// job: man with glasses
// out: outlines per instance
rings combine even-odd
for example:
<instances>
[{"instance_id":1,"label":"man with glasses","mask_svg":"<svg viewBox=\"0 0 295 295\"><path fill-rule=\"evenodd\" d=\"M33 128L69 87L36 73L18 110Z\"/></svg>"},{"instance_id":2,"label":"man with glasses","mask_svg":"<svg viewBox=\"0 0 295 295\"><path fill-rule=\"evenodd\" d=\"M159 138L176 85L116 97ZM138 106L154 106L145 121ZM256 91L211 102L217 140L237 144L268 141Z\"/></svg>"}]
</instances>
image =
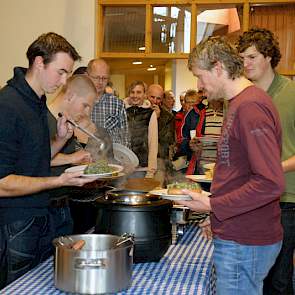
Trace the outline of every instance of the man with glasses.
<instances>
[{"instance_id":1,"label":"man with glasses","mask_svg":"<svg viewBox=\"0 0 295 295\"><path fill-rule=\"evenodd\" d=\"M110 136L113 142L121 144L128 147L129 146L128 125L126 113L124 106L123 101L116 97L111 94L105 93L105 88L109 81L110 73L110 69L107 63L103 59L94 59L89 62L87 68L87 74L93 82L96 88L97 92L97 97L92 113L91 117L96 126L104 128Z\"/></svg>"}]
</instances>

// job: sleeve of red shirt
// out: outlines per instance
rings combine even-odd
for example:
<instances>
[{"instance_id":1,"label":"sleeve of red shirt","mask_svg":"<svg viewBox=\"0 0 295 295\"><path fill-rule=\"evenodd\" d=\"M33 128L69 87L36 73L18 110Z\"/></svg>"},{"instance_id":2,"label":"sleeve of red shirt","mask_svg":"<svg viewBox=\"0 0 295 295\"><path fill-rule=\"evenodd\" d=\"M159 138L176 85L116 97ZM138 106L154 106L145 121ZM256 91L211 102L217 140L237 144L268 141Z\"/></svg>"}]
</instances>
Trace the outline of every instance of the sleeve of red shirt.
<instances>
[{"instance_id":1,"label":"sleeve of red shirt","mask_svg":"<svg viewBox=\"0 0 295 295\"><path fill-rule=\"evenodd\" d=\"M212 210L217 219L221 221L256 209L279 199L284 190L284 177L281 164L281 136L280 127L276 126L277 121L274 119L274 115L265 106L255 103L251 103L244 106L240 106L234 122L234 136L241 142L241 146L246 150L248 157L245 161L249 161L250 171L249 181L237 189L217 198L211 198L210 202Z\"/></svg>"}]
</instances>

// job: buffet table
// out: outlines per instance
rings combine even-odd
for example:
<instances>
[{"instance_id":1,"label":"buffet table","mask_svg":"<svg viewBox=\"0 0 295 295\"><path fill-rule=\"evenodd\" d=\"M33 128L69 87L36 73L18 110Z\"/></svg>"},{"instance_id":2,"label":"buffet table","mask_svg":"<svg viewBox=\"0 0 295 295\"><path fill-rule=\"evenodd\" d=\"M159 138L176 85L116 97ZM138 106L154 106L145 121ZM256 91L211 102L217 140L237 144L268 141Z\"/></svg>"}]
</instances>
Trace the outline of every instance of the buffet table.
<instances>
[{"instance_id":1,"label":"buffet table","mask_svg":"<svg viewBox=\"0 0 295 295\"><path fill-rule=\"evenodd\" d=\"M184 235L176 245L171 245L163 258L158 262L134 264L132 279L132 283L129 289L125 292L117 293L120 294L195 294L210 295L215 293L214 274L212 270L212 254L213 248L212 243L201 236L199 228L195 224L189 225ZM1 295L14 295L55 294L67 294L54 287L53 268L53 259L52 257L29 272L0 291Z\"/></svg>"}]
</instances>

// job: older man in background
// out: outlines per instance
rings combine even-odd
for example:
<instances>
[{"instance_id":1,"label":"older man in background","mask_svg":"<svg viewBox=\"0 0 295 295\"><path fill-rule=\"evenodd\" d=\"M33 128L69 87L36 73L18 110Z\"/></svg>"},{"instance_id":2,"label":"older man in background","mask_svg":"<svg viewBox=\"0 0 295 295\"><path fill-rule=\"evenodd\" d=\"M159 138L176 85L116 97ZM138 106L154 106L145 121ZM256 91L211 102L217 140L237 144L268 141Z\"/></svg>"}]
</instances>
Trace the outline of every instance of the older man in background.
<instances>
[{"instance_id":1,"label":"older man in background","mask_svg":"<svg viewBox=\"0 0 295 295\"><path fill-rule=\"evenodd\" d=\"M172 90L167 90L169 91L165 91L163 96L162 103L162 107L169 111L169 112L174 114L175 116L176 112L172 110L174 109L173 108L175 103L175 96Z\"/></svg>"},{"instance_id":2,"label":"older man in background","mask_svg":"<svg viewBox=\"0 0 295 295\"><path fill-rule=\"evenodd\" d=\"M87 73L90 78L93 82L97 90L97 97L92 113L91 117L93 122L99 127L104 128L110 136L113 143L117 143L121 144L125 146L129 146L129 142L128 125L126 112L123 101L116 97L111 94L105 93L105 89L109 81L110 75L110 69L108 65L105 60L97 58L99 59L94 59L89 62L87 68Z\"/></svg>"},{"instance_id":3,"label":"older man in background","mask_svg":"<svg viewBox=\"0 0 295 295\"><path fill-rule=\"evenodd\" d=\"M155 178L160 181L162 185L165 181L167 169L168 171L171 166L171 158L170 156L171 152L171 148L175 143L175 128L174 115L169 111L166 108L162 107L162 103L164 94L163 88L158 84L153 84L148 87L147 96L158 116L158 158L157 173L155 174Z\"/></svg>"}]
</instances>

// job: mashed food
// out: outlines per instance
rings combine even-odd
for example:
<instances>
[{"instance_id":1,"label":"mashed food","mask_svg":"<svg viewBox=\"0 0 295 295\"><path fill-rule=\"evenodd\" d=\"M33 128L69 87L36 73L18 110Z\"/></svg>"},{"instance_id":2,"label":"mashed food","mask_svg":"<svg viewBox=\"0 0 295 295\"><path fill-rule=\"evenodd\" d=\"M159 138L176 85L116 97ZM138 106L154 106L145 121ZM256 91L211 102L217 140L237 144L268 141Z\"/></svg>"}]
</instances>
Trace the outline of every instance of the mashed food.
<instances>
[{"instance_id":1,"label":"mashed food","mask_svg":"<svg viewBox=\"0 0 295 295\"><path fill-rule=\"evenodd\" d=\"M166 185L168 190L167 193L171 195L177 195L177 194L181 195L183 194L182 190L185 189L200 193L202 192L200 185L198 183L188 182L176 182L174 183Z\"/></svg>"},{"instance_id":2,"label":"mashed food","mask_svg":"<svg viewBox=\"0 0 295 295\"><path fill-rule=\"evenodd\" d=\"M114 171L113 167L111 167L109 166L107 161L105 160L100 160L93 163L91 163L85 168L84 173L85 174L98 174L111 173Z\"/></svg>"}]
</instances>

